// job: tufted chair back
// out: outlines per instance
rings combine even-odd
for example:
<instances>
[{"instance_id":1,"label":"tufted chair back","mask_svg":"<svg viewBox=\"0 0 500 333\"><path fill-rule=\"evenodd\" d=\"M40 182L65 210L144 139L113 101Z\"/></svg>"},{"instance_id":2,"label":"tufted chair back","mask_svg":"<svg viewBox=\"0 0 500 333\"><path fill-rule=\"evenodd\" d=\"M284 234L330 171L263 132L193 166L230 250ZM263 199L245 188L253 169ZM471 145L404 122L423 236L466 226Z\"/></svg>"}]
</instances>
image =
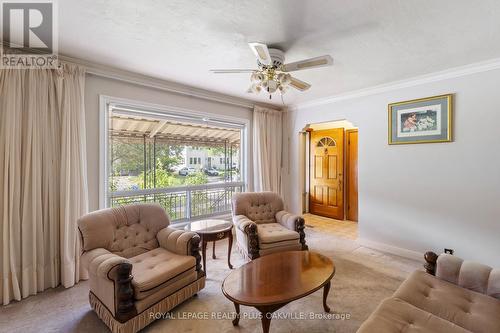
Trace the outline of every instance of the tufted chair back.
<instances>
[{"instance_id":1,"label":"tufted chair back","mask_svg":"<svg viewBox=\"0 0 500 333\"><path fill-rule=\"evenodd\" d=\"M232 196L232 207L233 215L244 215L258 224L263 223L275 223L277 222L275 218L276 213L284 209L284 205L282 199L278 194L271 192L248 192L244 193L238 193Z\"/></svg>"},{"instance_id":2,"label":"tufted chair back","mask_svg":"<svg viewBox=\"0 0 500 333\"><path fill-rule=\"evenodd\" d=\"M82 239L82 246L84 251L89 251L96 248L103 248L122 257L129 258L146 252L154 249L159 246L156 235L160 230L168 226L170 222L165 210L158 204L141 203L105 209L93 212L83 216L78 221L78 227L80 231Z\"/></svg>"}]
</instances>

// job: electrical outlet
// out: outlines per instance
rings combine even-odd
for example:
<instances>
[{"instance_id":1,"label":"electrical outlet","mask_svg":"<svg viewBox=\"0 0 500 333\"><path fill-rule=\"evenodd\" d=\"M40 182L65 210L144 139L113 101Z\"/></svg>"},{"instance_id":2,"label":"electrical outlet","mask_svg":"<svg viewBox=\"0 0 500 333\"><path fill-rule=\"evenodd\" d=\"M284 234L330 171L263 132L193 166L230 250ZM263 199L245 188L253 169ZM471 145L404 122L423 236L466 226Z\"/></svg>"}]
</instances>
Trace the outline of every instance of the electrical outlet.
<instances>
[{"instance_id":1,"label":"electrical outlet","mask_svg":"<svg viewBox=\"0 0 500 333\"><path fill-rule=\"evenodd\" d=\"M444 251L444 253L452 255L454 254L454 250L453 249L449 249L445 248Z\"/></svg>"}]
</instances>

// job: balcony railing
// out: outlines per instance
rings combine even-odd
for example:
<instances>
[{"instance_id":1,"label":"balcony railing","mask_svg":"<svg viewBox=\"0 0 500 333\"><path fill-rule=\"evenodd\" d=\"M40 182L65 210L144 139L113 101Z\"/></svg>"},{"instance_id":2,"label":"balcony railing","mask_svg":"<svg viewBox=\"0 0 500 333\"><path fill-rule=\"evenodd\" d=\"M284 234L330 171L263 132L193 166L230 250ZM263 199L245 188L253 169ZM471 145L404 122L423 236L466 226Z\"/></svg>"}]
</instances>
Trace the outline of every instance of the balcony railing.
<instances>
[{"instance_id":1,"label":"balcony railing","mask_svg":"<svg viewBox=\"0 0 500 333\"><path fill-rule=\"evenodd\" d=\"M143 202L155 202L161 205L169 215L172 221L179 222L195 218L200 218L226 214L231 211L231 199L233 194L244 190L244 182L231 182L229 183L220 183L201 185L140 190L122 191L111 192L108 196L108 206L113 207L127 204Z\"/></svg>"}]
</instances>

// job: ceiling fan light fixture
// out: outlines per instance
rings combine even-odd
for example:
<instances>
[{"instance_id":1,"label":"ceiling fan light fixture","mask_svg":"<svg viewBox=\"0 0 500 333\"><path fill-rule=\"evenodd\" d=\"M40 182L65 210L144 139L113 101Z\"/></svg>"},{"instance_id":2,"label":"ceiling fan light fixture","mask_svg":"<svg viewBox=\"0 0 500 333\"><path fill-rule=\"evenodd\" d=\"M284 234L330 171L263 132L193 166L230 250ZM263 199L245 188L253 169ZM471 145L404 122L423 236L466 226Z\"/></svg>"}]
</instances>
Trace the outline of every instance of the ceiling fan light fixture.
<instances>
[{"instance_id":1,"label":"ceiling fan light fixture","mask_svg":"<svg viewBox=\"0 0 500 333\"><path fill-rule=\"evenodd\" d=\"M259 83L263 81L264 79L264 77L262 73L253 73L251 76L251 82Z\"/></svg>"},{"instance_id":2,"label":"ceiling fan light fixture","mask_svg":"<svg viewBox=\"0 0 500 333\"><path fill-rule=\"evenodd\" d=\"M263 89L262 88L259 84L254 84L256 83L252 84L251 88L250 88L253 93L261 93L259 92Z\"/></svg>"},{"instance_id":3,"label":"ceiling fan light fixture","mask_svg":"<svg viewBox=\"0 0 500 333\"><path fill-rule=\"evenodd\" d=\"M287 73L286 74L282 74L280 78L279 79L279 80L282 85L286 85L290 84L291 80L291 75Z\"/></svg>"},{"instance_id":4,"label":"ceiling fan light fixture","mask_svg":"<svg viewBox=\"0 0 500 333\"><path fill-rule=\"evenodd\" d=\"M333 65L333 58L329 55L320 56L290 63L285 63L285 56L283 51L275 48L269 48L265 43L255 42L247 43L257 59L258 69L221 69L211 70L215 74L244 73L251 73L250 78L251 85L246 92L253 93L258 93L263 90L269 93L270 99L272 93L278 91L283 95L290 87L300 91L305 91L309 89L311 85L292 76L289 72L297 71L305 69L316 68Z\"/></svg>"},{"instance_id":5,"label":"ceiling fan light fixture","mask_svg":"<svg viewBox=\"0 0 500 333\"><path fill-rule=\"evenodd\" d=\"M279 84L275 81L273 80L269 80L271 81L267 81L267 86L266 90L270 93L274 93L278 88Z\"/></svg>"}]
</instances>

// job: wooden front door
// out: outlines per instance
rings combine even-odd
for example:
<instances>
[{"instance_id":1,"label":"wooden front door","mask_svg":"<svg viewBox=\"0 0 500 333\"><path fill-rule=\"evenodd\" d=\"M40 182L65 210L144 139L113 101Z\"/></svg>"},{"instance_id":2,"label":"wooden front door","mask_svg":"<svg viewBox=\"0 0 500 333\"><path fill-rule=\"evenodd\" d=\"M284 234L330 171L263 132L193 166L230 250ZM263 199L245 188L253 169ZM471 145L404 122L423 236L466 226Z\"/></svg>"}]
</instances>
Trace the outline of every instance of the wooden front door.
<instances>
[{"instance_id":1,"label":"wooden front door","mask_svg":"<svg viewBox=\"0 0 500 333\"><path fill-rule=\"evenodd\" d=\"M344 137L344 128L338 128L336 129L312 131L310 141L310 198L309 207L310 213L322 216L343 220L344 218L344 195L343 191L344 183L343 175Z\"/></svg>"}]
</instances>

